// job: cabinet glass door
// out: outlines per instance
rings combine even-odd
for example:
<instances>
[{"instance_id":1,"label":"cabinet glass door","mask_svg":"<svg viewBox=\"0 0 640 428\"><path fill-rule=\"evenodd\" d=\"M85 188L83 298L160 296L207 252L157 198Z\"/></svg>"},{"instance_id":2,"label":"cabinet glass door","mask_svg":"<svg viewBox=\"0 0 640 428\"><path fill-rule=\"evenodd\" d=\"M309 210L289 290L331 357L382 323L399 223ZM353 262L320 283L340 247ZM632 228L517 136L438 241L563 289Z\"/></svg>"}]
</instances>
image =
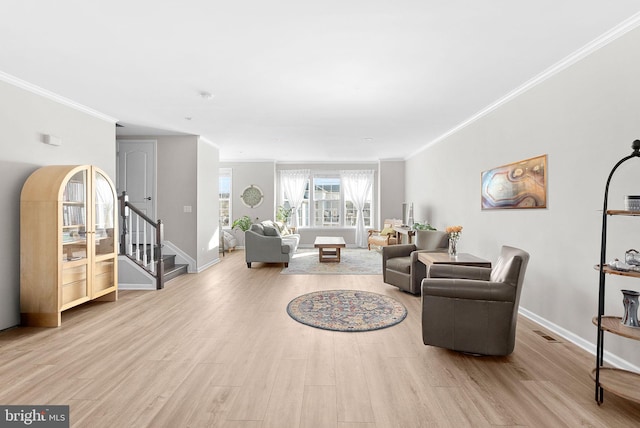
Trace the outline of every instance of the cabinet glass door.
<instances>
[{"instance_id":1,"label":"cabinet glass door","mask_svg":"<svg viewBox=\"0 0 640 428\"><path fill-rule=\"evenodd\" d=\"M86 170L82 170L73 175L65 185L63 194L62 209L62 257L63 261L62 276L62 306L68 305L77 300L88 298L88 273L87 258L88 254L87 225L88 178Z\"/></svg>"},{"instance_id":2,"label":"cabinet glass door","mask_svg":"<svg viewBox=\"0 0 640 428\"><path fill-rule=\"evenodd\" d=\"M87 257L87 237L86 233L87 229L86 225L87 217L87 171L80 171L71 177L65 186L63 196L62 211L62 229L63 261L72 261L82 259Z\"/></svg>"},{"instance_id":3,"label":"cabinet glass door","mask_svg":"<svg viewBox=\"0 0 640 428\"><path fill-rule=\"evenodd\" d=\"M115 230L116 200L115 194L109 180L100 172L96 170L94 179L95 199L94 215L95 225L95 233L94 248L96 257L94 265L92 289L94 294L102 292L113 287L115 283L114 272L115 255L116 251L114 234Z\"/></svg>"},{"instance_id":4,"label":"cabinet glass door","mask_svg":"<svg viewBox=\"0 0 640 428\"><path fill-rule=\"evenodd\" d=\"M109 182L100 172L96 172L95 181L95 255L112 254L115 250L114 245L115 203L115 196L112 188Z\"/></svg>"}]
</instances>

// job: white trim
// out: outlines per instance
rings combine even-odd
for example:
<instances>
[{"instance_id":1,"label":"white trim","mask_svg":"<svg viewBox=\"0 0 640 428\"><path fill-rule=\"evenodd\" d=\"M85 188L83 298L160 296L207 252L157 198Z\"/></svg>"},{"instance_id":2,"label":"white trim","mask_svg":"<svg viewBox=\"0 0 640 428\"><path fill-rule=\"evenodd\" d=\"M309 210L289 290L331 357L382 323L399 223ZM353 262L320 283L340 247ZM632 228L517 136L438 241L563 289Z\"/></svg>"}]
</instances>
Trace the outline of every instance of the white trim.
<instances>
[{"instance_id":1,"label":"white trim","mask_svg":"<svg viewBox=\"0 0 640 428\"><path fill-rule=\"evenodd\" d=\"M210 145L215 148L219 150L220 148L220 146L207 138L200 135L197 137L203 142Z\"/></svg>"},{"instance_id":2,"label":"white trim","mask_svg":"<svg viewBox=\"0 0 640 428\"><path fill-rule=\"evenodd\" d=\"M209 268L221 262L221 260L218 256L218 258L208 263L203 266L197 268L196 273L200 273Z\"/></svg>"},{"instance_id":3,"label":"white trim","mask_svg":"<svg viewBox=\"0 0 640 428\"><path fill-rule=\"evenodd\" d=\"M187 271L189 273L197 273L195 266L197 265L195 260L175 245L169 241L163 241L163 245L168 251L163 250L163 254L172 254L176 255L175 262L179 264L188 264Z\"/></svg>"},{"instance_id":4,"label":"white trim","mask_svg":"<svg viewBox=\"0 0 640 428\"><path fill-rule=\"evenodd\" d=\"M99 112L62 96L8 74L4 72L0 71L0 80L20 88L62 104L90 115L114 124L119 121L117 119Z\"/></svg>"},{"instance_id":5,"label":"white trim","mask_svg":"<svg viewBox=\"0 0 640 428\"><path fill-rule=\"evenodd\" d=\"M136 290L155 291L156 287L155 283L153 284L135 284L119 283L118 285L118 289L121 290Z\"/></svg>"},{"instance_id":6,"label":"white trim","mask_svg":"<svg viewBox=\"0 0 640 428\"><path fill-rule=\"evenodd\" d=\"M163 241L163 245L168 251L163 251L163 255L168 255L172 254L176 256L175 261L178 264L187 264L187 273L200 273L210 267L220 262L220 258L219 257L201 267L196 268L197 264L195 260L175 245L169 241Z\"/></svg>"},{"instance_id":7,"label":"white trim","mask_svg":"<svg viewBox=\"0 0 640 428\"><path fill-rule=\"evenodd\" d=\"M594 356L594 367L595 365L596 345L573 333L521 307L519 309L519 314L529 319L560 336L572 343L585 350ZM635 372L640 374L640 368L613 354L605 351L604 356L604 361L615 367Z\"/></svg>"},{"instance_id":8,"label":"white trim","mask_svg":"<svg viewBox=\"0 0 640 428\"><path fill-rule=\"evenodd\" d=\"M474 122L487 115L508 102L576 63L632 30L640 25L640 11L602 35L544 71L515 89L448 131L433 140L405 158L407 160L417 155L431 146L440 142Z\"/></svg>"},{"instance_id":9,"label":"white trim","mask_svg":"<svg viewBox=\"0 0 640 428\"><path fill-rule=\"evenodd\" d=\"M335 160L325 161L311 161L307 160L291 161L281 161L279 160L274 162L278 165L337 165L335 166L344 165L370 165L375 166L378 164L378 160L372 160L364 161L356 160L352 161L346 160L341 160L333 161ZM399 161L403 160L402 158L398 158Z\"/></svg>"},{"instance_id":10,"label":"white trim","mask_svg":"<svg viewBox=\"0 0 640 428\"><path fill-rule=\"evenodd\" d=\"M146 271L142 269L135 263L127 257L123 255L118 255L118 290L156 290L156 279ZM130 282L124 282L122 278L123 278Z\"/></svg>"}]
</instances>

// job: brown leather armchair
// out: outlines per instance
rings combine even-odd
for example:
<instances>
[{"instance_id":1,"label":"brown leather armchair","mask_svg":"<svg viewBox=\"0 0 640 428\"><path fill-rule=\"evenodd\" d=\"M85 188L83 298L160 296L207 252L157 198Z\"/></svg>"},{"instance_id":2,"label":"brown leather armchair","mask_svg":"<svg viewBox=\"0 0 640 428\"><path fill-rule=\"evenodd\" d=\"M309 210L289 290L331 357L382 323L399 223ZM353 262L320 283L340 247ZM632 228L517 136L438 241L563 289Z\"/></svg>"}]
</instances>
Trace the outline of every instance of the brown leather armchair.
<instances>
[{"instance_id":1,"label":"brown leather armchair","mask_svg":"<svg viewBox=\"0 0 640 428\"><path fill-rule=\"evenodd\" d=\"M415 244L401 244L382 248L383 278L384 282L395 286L403 290L413 294L419 294L421 289L421 280L426 277L426 268L424 264L418 260L418 253L432 251L447 251L448 243L448 237L447 233L443 231L417 230L415 237Z\"/></svg>"},{"instance_id":2,"label":"brown leather armchair","mask_svg":"<svg viewBox=\"0 0 640 428\"><path fill-rule=\"evenodd\" d=\"M422 280L422 331L424 344L475 354L503 356L513 352L515 344L515 337L519 303L525 272L529 259L529 254L523 250L503 245L498 261L493 268L488 268L448 265L431 265L426 279Z\"/></svg>"}]
</instances>

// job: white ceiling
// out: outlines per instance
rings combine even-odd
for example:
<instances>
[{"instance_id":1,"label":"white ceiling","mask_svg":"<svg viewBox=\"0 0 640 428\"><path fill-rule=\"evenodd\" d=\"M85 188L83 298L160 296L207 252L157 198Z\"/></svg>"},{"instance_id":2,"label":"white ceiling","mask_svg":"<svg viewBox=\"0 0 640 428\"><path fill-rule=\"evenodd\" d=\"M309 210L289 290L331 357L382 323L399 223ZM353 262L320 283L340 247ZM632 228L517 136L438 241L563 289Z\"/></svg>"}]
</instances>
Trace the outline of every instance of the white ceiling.
<instances>
[{"instance_id":1,"label":"white ceiling","mask_svg":"<svg viewBox=\"0 0 640 428\"><path fill-rule=\"evenodd\" d=\"M340 161L366 161L407 157L614 28L640 11L639 0L523 0L329 0L310 2L302 0L183 0L176 2L157 0L3 0L0 18L0 71L117 119L125 127L117 129L121 134L178 133L201 135L219 147L221 160ZM202 98L202 91L214 94L211 99Z\"/></svg>"}]
</instances>

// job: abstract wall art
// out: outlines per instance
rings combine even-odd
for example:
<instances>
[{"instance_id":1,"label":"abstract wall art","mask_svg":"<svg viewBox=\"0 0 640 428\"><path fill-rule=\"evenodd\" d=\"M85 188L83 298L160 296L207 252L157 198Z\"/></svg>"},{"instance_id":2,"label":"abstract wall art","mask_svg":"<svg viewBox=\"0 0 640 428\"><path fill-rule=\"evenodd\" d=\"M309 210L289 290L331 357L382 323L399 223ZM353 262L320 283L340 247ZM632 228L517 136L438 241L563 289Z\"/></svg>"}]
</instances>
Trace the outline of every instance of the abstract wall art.
<instances>
[{"instance_id":1,"label":"abstract wall art","mask_svg":"<svg viewBox=\"0 0 640 428\"><path fill-rule=\"evenodd\" d=\"M547 154L512 163L482 172L481 177L481 206L482 210L495 209L513 209L546 208L547 204Z\"/></svg>"}]
</instances>

